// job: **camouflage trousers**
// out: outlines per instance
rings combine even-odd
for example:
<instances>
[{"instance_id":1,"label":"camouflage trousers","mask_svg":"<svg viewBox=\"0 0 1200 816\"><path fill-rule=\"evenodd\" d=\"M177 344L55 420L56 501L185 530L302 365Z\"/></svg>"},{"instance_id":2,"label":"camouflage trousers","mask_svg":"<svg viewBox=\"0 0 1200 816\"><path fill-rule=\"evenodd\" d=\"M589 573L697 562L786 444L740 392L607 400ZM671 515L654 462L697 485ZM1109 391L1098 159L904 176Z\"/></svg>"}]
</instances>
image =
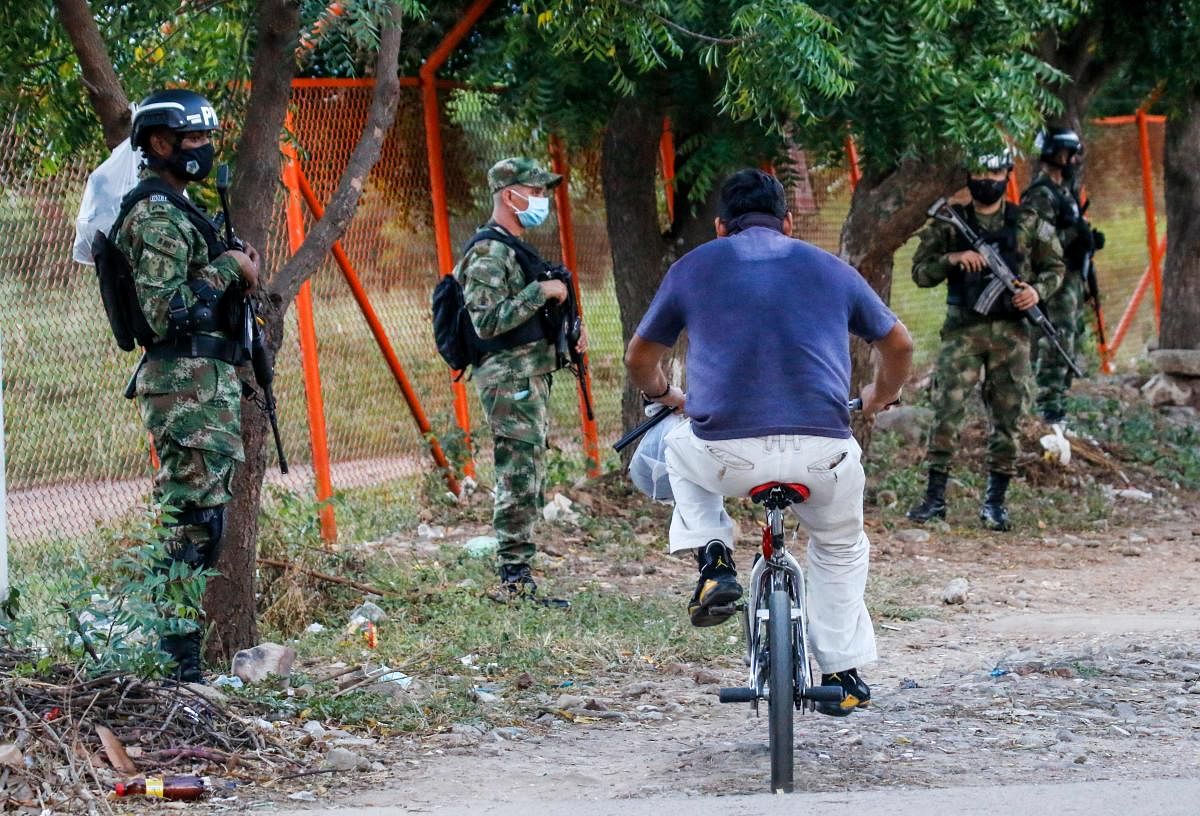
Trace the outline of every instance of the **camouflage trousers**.
<instances>
[{"instance_id":1,"label":"camouflage trousers","mask_svg":"<svg viewBox=\"0 0 1200 816\"><path fill-rule=\"evenodd\" d=\"M233 476L237 463L245 460L240 433L240 385L235 368L223 362L202 357L147 361L138 374L137 393L139 409L146 428L151 433L160 464L155 480L154 498L164 506L180 511L220 507L230 501ZM203 552L214 545L210 524L180 524L173 531L172 553L186 560L185 552Z\"/></svg>"},{"instance_id":2,"label":"camouflage trousers","mask_svg":"<svg viewBox=\"0 0 1200 816\"><path fill-rule=\"evenodd\" d=\"M529 564L536 552L532 531L544 505L545 457L549 427L549 400L551 377L547 373L528 377L518 377L479 386L480 397L494 440L495 493L493 523L498 542L498 564Z\"/></svg>"},{"instance_id":3,"label":"camouflage trousers","mask_svg":"<svg viewBox=\"0 0 1200 816\"><path fill-rule=\"evenodd\" d=\"M1084 287L1078 271L1068 271L1062 285L1042 306L1043 311L1058 333L1061 344L1073 359L1077 359L1077 351L1082 347ZM1039 331L1036 350L1036 378L1037 390L1036 409L1043 414L1065 414L1065 400L1074 376L1063 358L1049 341Z\"/></svg>"},{"instance_id":4,"label":"camouflage trousers","mask_svg":"<svg viewBox=\"0 0 1200 816\"><path fill-rule=\"evenodd\" d=\"M928 438L926 462L930 469L948 471L953 454L961 446L960 431L965 418L966 404L975 386L983 379L982 397L989 414L990 428L986 458L989 471L1013 475L1018 451L1018 423L1028 402L1031 383L1030 341L1025 322L997 320L976 322L958 327L948 326L942 330L942 341L931 386L931 401L935 416Z\"/></svg>"}]
</instances>

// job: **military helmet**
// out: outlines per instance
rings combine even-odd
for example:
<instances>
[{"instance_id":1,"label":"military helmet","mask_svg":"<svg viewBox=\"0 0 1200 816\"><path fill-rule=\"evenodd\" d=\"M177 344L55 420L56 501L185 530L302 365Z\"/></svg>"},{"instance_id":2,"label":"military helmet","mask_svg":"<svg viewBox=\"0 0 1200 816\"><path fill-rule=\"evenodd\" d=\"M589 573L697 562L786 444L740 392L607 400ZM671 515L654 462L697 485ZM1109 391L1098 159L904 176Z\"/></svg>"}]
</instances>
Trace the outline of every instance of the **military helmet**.
<instances>
[{"instance_id":1,"label":"military helmet","mask_svg":"<svg viewBox=\"0 0 1200 816\"><path fill-rule=\"evenodd\" d=\"M973 163L973 169L986 171L1009 170L1013 169L1015 162L1014 156L1011 149L1006 148L1000 153L983 155L976 157Z\"/></svg>"},{"instance_id":2,"label":"military helmet","mask_svg":"<svg viewBox=\"0 0 1200 816\"><path fill-rule=\"evenodd\" d=\"M170 89L153 93L143 99L134 112L130 140L135 147L144 147L150 131L156 127L165 127L176 133L211 131L219 129L219 121L214 109L207 99L192 91L181 89Z\"/></svg>"},{"instance_id":3,"label":"military helmet","mask_svg":"<svg viewBox=\"0 0 1200 816\"><path fill-rule=\"evenodd\" d=\"M1083 147L1082 142L1078 134L1070 128L1060 127L1046 127L1036 137L1034 145L1039 152L1041 161L1053 162L1058 152L1065 150L1071 155L1081 152Z\"/></svg>"}]
</instances>

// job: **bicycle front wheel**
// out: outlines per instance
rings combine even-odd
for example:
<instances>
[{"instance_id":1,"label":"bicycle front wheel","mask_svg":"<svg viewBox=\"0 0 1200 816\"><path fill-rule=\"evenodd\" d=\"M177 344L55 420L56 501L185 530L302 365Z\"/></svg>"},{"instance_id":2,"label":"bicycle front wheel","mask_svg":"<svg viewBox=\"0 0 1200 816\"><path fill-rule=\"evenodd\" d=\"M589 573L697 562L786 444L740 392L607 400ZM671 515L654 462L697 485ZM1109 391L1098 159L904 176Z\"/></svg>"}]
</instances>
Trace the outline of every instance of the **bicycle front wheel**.
<instances>
[{"instance_id":1,"label":"bicycle front wheel","mask_svg":"<svg viewBox=\"0 0 1200 816\"><path fill-rule=\"evenodd\" d=\"M769 651L769 738L771 758L771 788L773 792L791 792L793 788L793 720L795 708L795 683L793 630L791 615L791 598L784 589L775 589L771 594L769 601L768 637Z\"/></svg>"}]
</instances>

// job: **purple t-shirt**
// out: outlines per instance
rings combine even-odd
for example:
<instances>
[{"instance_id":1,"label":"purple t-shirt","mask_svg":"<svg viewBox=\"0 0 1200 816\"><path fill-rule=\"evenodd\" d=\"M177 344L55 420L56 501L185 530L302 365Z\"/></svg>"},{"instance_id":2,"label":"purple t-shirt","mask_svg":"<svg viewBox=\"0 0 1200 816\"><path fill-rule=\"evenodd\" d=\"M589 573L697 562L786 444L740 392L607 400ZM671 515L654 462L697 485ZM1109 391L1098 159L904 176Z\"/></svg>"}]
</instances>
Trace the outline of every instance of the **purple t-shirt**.
<instances>
[{"instance_id":1,"label":"purple t-shirt","mask_svg":"<svg viewBox=\"0 0 1200 816\"><path fill-rule=\"evenodd\" d=\"M685 328L688 334L686 411L696 437L712 440L795 434L849 438L850 333L872 343L887 334L898 320L854 268L819 248L766 227L752 227L732 236L713 240L694 249L672 265L636 332L642 339L671 347Z\"/></svg>"}]
</instances>

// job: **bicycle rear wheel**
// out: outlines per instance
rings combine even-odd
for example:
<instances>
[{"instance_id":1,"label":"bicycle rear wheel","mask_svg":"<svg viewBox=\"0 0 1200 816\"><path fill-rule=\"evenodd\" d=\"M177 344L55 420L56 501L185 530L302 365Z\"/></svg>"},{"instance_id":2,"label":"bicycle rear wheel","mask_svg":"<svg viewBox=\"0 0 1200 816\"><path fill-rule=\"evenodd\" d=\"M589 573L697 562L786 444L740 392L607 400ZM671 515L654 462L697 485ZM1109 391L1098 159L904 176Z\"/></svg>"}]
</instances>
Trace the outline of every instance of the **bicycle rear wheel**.
<instances>
[{"instance_id":1,"label":"bicycle rear wheel","mask_svg":"<svg viewBox=\"0 0 1200 816\"><path fill-rule=\"evenodd\" d=\"M769 673L769 739L771 758L771 791L789 792L793 791L793 720L795 708L795 678L791 612L791 598L784 589L775 589L771 594L769 601L768 637L770 666Z\"/></svg>"}]
</instances>

